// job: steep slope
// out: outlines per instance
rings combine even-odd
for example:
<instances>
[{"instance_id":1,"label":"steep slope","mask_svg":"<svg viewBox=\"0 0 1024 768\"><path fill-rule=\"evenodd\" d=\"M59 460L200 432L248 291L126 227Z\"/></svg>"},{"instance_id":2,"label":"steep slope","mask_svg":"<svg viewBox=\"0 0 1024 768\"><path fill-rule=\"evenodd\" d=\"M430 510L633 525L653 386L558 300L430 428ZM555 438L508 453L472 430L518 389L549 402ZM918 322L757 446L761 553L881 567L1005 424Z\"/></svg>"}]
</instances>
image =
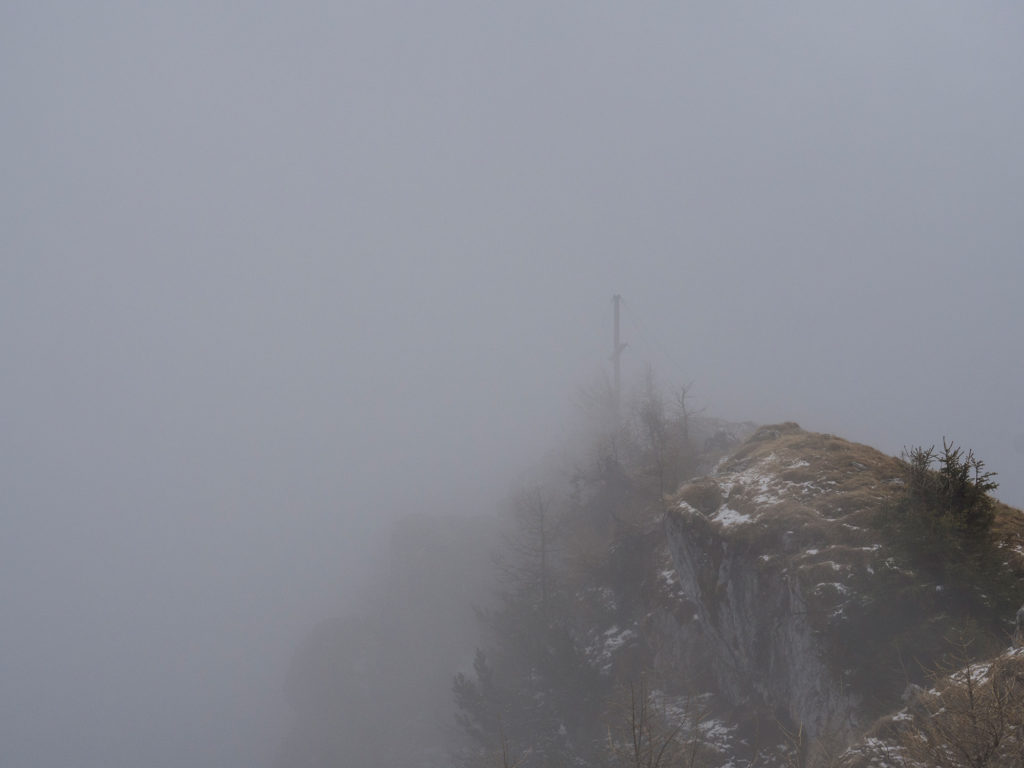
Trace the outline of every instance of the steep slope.
<instances>
[{"instance_id":1,"label":"steep slope","mask_svg":"<svg viewBox=\"0 0 1024 768\"><path fill-rule=\"evenodd\" d=\"M761 428L710 476L687 484L679 492L666 519L667 538L681 589L696 608L697 624L707 639L716 690L733 704L748 704L775 713L804 744L845 743L878 715L896 707L907 682L923 682L926 669L946 647L944 637L964 619L974 618L983 633L998 637L1013 616L994 616L986 594L968 595L916 568L912 557L885 537L885 516L904 494L903 464L874 450L828 435L807 433L793 423ZM999 525L1007 566L1020 568L1021 514L1000 506Z\"/></svg>"}]
</instances>

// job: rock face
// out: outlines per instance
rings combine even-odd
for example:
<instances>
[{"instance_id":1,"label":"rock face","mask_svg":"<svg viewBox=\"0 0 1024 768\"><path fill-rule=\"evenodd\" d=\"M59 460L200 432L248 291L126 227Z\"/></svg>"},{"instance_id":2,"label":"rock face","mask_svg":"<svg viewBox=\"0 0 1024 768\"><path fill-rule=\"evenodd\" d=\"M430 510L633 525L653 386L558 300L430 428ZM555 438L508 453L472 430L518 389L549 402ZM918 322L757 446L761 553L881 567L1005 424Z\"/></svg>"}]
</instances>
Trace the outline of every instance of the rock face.
<instances>
[{"instance_id":1,"label":"rock face","mask_svg":"<svg viewBox=\"0 0 1024 768\"><path fill-rule=\"evenodd\" d=\"M863 724L863 693L857 689L851 654L844 656L841 639L873 600L863 584L887 566L881 545L873 541L863 521L875 512L898 484L899 467L895 460L862 446L827 436L806 434L793 423L762 429L712 476L689 484L681 490L666 523L669 546L682 590L692 598L712 659L716 687L731 703L761 706L779 714L811 739L848 737Z\"/></svg>"},{"instance_id":2,"label":"rock face","mask_svg":"<svg viewBox=\"0 0 1024 768\"><path fill-rule=\"evenodd\" d=\"M799 579L749 558L746 545L723 538L713 524L695 510L688 515L676 515L669 528L670 546L683 590L695 597L698 615L710 644L715 681L719 692L735 704L755 702L785 713L791 722L802 725L813 739L827 732L849 733L857 724L858 699L826 665L819 640L808 619L808 602Z\"/></svg>"}]
</instances>

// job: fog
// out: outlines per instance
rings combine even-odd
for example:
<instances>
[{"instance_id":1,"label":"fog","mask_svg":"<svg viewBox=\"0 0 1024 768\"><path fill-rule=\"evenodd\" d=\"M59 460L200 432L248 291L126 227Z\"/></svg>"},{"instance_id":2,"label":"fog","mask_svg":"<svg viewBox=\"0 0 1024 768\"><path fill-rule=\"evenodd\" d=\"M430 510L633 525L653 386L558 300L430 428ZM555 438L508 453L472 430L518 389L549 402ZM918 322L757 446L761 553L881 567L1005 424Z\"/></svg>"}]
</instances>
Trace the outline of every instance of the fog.
<instances>
[{"instance_id":1,"label":"fog","mask_svg":"<svg viewBox=\"0 0 1024 768\"><path fill-rule=\"evenodd\" d=\"M607 371L613 293L623 294L624 374L635 379L649 362L666 383L692 382L696 405L724 418L796 422L894 452L949 437L974 448L1001 480L1000 498L1024 506L1024 414L1020 408L1024 194L1024 13L1010 5L919 2L849 5L450 3L4 3L0 16L0 724L5 766L269 766L286 723L283 682L292 652L320 619L342 613L372 579L394 519L411 512L489 514L517 475L558 442L571 419L573 393Z\"/></svg>"}]
</instances>

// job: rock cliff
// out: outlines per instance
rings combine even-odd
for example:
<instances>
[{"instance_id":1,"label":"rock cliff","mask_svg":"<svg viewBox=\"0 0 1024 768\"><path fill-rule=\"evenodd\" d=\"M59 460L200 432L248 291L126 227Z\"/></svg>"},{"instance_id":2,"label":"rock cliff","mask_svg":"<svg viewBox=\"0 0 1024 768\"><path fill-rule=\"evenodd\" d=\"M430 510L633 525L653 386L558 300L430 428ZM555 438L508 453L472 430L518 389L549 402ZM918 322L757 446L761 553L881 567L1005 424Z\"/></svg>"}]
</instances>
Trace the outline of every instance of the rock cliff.
<instances>
[{"instance_id":1,"label":"rock cliff","mask_svg":"<svg viewBox=\"0 0 1024 768\"><path fill-rule=\"evenodd\" d=\"M964 605L952 602L947 586L918 571L880 532L880 523L903 492L902 463L871 448L828 435L807 433L793 423L761 428L711 475L683 486L665 520L668 544L681 589L694 604L698 625L706 641L717 692L732 704L759 707L784 721L806 741L845 743L880 714L893 709L907 683L923 681L928 663L939 654L947 632L965 617ZM1015 543L1004 550L1016 558L1020 539L1019 516L1016 512Z\"/></svg>"}]
</instances>

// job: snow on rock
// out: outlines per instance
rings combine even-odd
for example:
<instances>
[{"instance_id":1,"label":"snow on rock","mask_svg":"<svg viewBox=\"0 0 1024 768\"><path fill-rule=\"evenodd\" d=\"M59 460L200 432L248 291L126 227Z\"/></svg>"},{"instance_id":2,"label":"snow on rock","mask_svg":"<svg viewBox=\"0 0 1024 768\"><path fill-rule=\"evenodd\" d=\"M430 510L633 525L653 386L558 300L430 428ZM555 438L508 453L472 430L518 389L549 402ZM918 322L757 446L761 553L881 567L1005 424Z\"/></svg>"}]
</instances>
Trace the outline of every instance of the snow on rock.
<instances>
[{"instance_id":1,"label":"snow on rock","mask_svg":"<svg viewBox=\"0 0 1024 768\"><path fill-rule=\"evenodd\" d=\"M752 522L754 518L750 515L745 514L724 506L711 518L725 527L742 524Z\"/></svg>"},{"instance_id":2,"label":"snow on rock","mask_svg":"<svg viewBox=\"0 0 1024 768\"><path fill-rule=\"evenodd\" d=\"M620 629L619 625L614 625L604 631L602 635L594 640L585 650L587 657L600 669L603 674L607 674L611 672L616 654L624 647L635 641L638 636L636 631L631 628Z\"/></svg>"}]
</instances>

